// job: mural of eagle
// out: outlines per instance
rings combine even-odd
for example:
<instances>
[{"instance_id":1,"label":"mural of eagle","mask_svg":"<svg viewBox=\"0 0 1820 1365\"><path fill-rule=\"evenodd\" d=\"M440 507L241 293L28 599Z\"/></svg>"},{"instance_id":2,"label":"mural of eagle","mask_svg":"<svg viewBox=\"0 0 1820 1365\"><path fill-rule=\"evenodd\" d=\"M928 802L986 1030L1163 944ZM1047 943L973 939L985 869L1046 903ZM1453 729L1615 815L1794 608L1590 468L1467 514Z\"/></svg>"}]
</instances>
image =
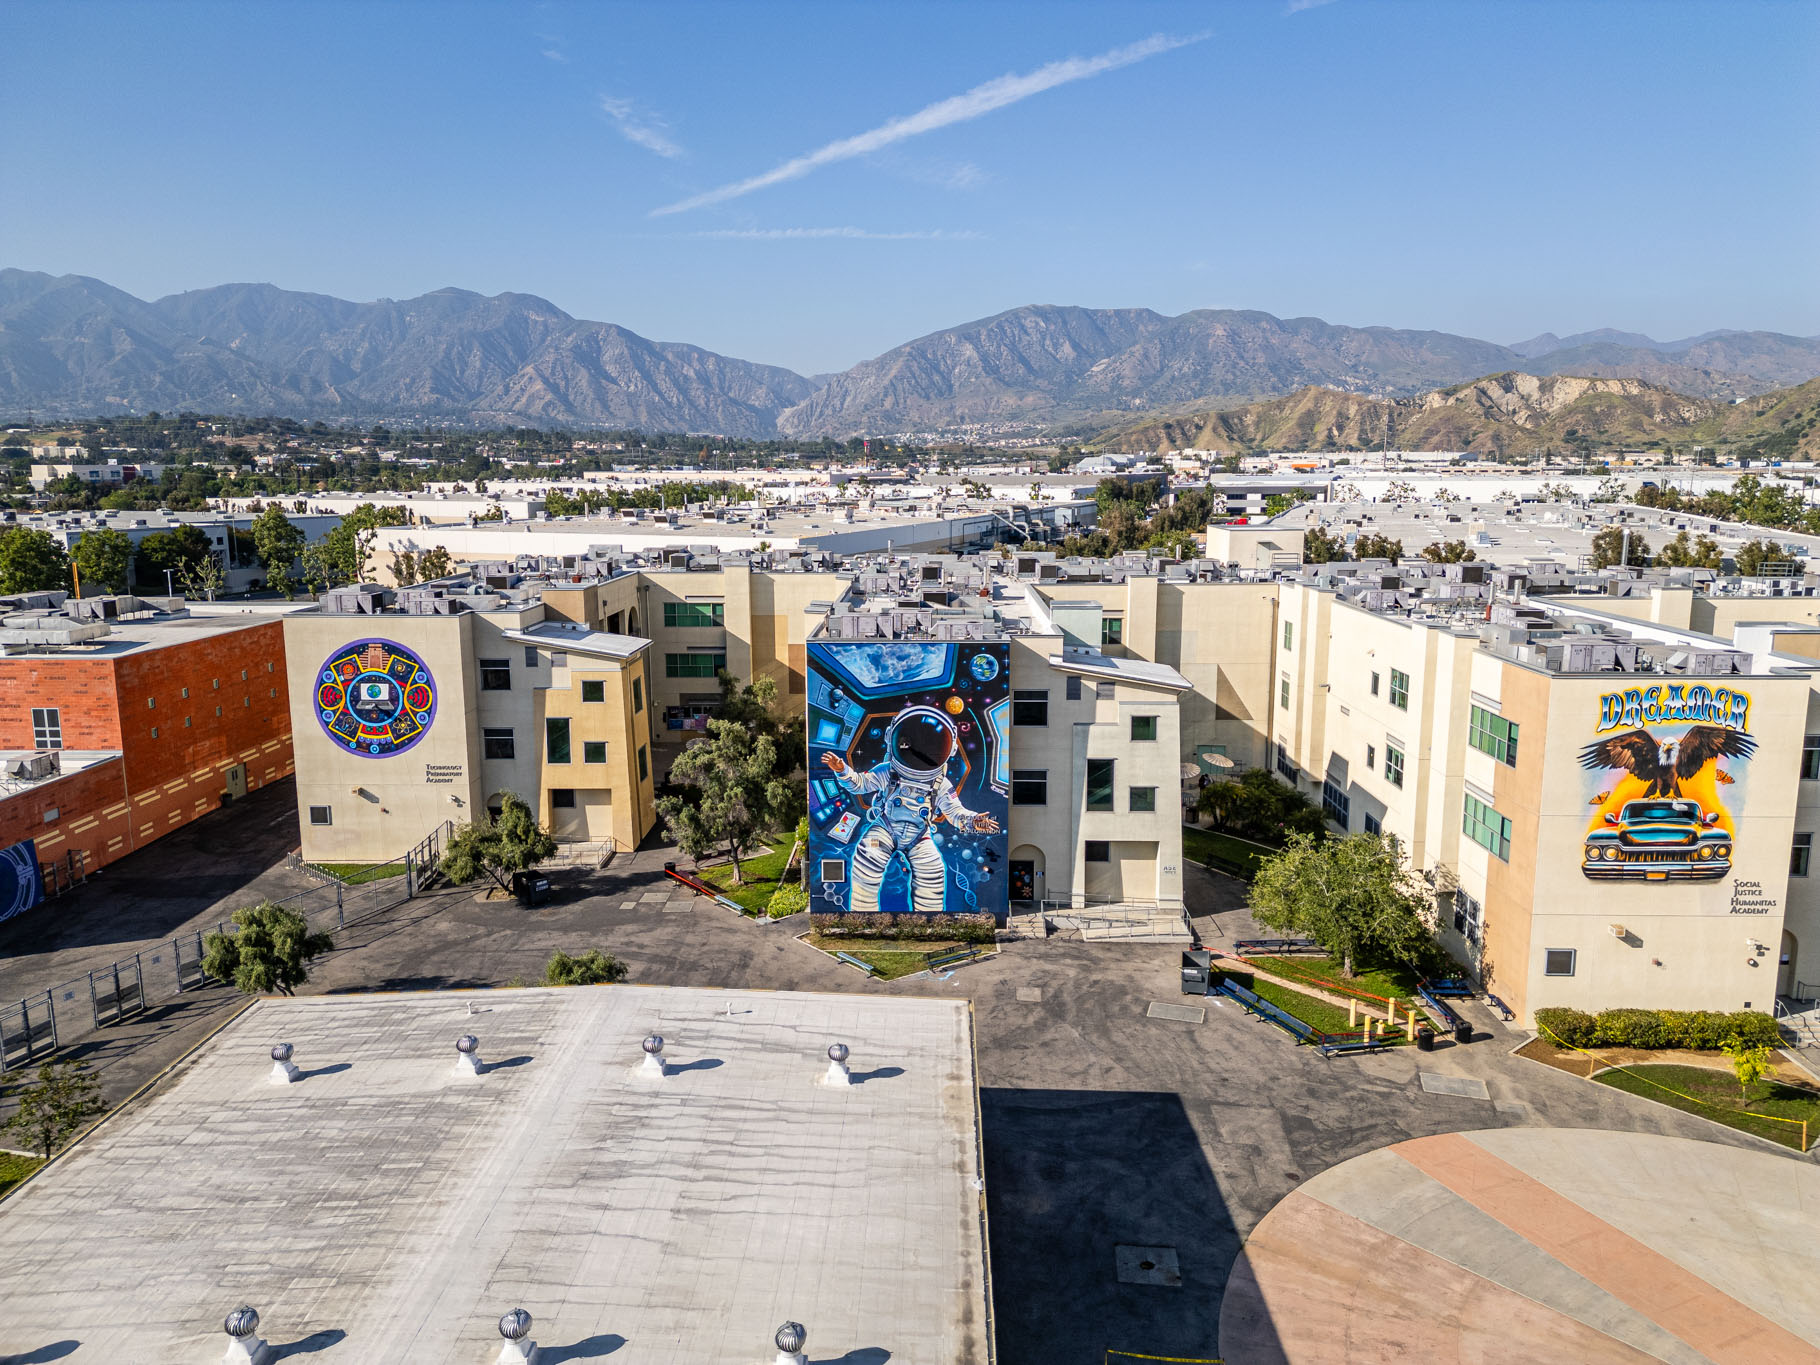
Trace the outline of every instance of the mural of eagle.
<instances>
[{"instance_id":1,"label":"mural of eagle","mask_svg":"<svg viewBox=\"0 0 1820 1365\"><path fill-rule=\"evenodd\" d=\"M1581 766L1587 770L1625 769L1646 783L1645 798L1682 796L1681 780L1692 778L1717 757L1750 758L1756 747L1756 741L1738 730L1703 724L1690 727L1676 739L1659 742L1643 729L1636 729L1588 745L1581 751Z\"/></svg>"}]
</instances>

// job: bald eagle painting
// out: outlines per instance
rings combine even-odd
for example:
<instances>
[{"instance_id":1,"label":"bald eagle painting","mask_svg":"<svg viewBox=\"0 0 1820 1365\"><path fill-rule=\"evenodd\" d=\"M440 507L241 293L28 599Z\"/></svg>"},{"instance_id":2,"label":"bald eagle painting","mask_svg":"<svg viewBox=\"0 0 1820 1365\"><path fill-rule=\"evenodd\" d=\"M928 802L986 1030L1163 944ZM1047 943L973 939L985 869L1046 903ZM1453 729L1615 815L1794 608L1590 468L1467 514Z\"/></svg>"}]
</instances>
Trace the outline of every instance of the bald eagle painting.
<instances>
[{"instance_id":1,"label":"bald eagle painting","mask_svg":"<svg viewBox=\"0 0 1820 1365\"><path fill-rule=\"evenodd\" d=\"M1756 741L1740 731L1708 724L1694 724L1677 737L1659 741L1644 730L1636 729L1584 746L1580 764L1587 770L1623 769L1646 784L1640 795L1646 798L1671 798L1683 796L1683 783L1695 779L1718 757L1748 759L1756 749ZM1729 774L1714 771L1716 781L1729 781Z\"/></svg>"}]
</instances>

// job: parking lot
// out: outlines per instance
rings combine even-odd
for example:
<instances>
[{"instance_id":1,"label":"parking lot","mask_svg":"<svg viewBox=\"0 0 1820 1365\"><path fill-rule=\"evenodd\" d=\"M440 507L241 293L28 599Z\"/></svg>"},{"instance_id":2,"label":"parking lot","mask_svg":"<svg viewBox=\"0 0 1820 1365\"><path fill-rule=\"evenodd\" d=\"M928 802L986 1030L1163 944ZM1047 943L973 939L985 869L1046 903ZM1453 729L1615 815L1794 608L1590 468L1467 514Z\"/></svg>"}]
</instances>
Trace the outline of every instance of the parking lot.
<instances>
[{"instance_id":1,"label":"parking lot","mask_svg":"<svg viewBox=\"0 0 1820 1365\"><path fill-rule=\"evenodd\" d=\"M442 888L348 926L302 993L411 989L479 990L538 980L551 951L602 948L627 961L633 982L967 997L975 1014L999 1351L1006 1365L1101 1365L1105 1347L1176 1357L1214 1357L1221 1291L1241 1239L1276 1202L1306 1178L1358 1153L1415 1136L1516 1125L1620 1128L1756 1146L1751 1138L1509 1055L1523 1037L1469 1005L1480 1035L1471 1045L1327 1059L1221 1001L1179 995L1179 945L1026 939L950 974L876 983L796 940L802 922L752 923L664 879L664 850L647 849L600 872L558 872L551 903L534 909L483 897L481 888ZM223 899L219 882L176 895L176 849L158 847L40 912L56 954L115 955L118 946L258 895L292 875L242 858ZM111 1099L123 1098L176 1060L238 1003L231 991L213 986L109 1031L92 1053ZM1189 904L1210 947L1251 932L1240 884L1191 868ZM42 965L27 916L0 941L0 999ZM1118 1247L1171 1248L1180 1265L1180 1284L1121 1282ZM1424 1089L1419 1073L1467 1081L1465 1096ZM1151 1018L1152 1002L1203 1010L1198 1019ZM257 847L226 822L211 836L222 848ZM804 1161L839 1160L841 1154L803 1153ZM889 1058L854 1058L855 1066L888 1064Z\"/></svg>"}]
</instances>

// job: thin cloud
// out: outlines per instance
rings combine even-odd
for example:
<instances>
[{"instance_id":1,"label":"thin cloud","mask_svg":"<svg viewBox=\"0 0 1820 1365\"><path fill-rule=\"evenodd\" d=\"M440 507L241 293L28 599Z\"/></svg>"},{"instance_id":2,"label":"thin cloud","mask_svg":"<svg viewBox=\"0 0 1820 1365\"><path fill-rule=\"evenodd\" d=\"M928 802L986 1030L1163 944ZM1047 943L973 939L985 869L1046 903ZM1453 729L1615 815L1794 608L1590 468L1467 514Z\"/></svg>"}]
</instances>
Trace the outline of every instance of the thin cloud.
<instances>
[{"instance_id":1,"label":"thin cloud","mask_svg":"<svg viewBox=\"0 0 1820 1365\"><path fill-rule=\"evenodd\" d=\"M676 159L685 156L684 150L668 136L667 126L662 120L639 111L633 100L603 94L598 99L599 107L613 122L617 130L627 141L666 158Z\"/></svg>"},{"instance_id":2,"label":"thin cloud","mask_svg":"<svg viewBox=\"0 0 1820 1365\"><path fill-rule=\"evenodd\" d=\"M1321 7L1335 0L1288 0L1285 11L1286 15Z\"/></svg>"},{"instance_id":3,"label":"thin cloud","mask_svg":"<svg viewBox=\"0 0 1820 1365\"><path fill-rule=\"evenodd\" d=\"M922 240L927 241L980 240L983 234L969 230L915 230L888 232L868 230L853 226L833 227L803 227L708 230L689 234L692 238L728 240L775 240L840 239L886 241Z\"/></svg>"},{"instance_id":4,"label":"thin cloud","mask_svg":"<svg viewBox=\"0 0 1820 1365\"><path fill-rule=\"evenodd\" d=\"M546 48L541 51L541 55L548 60L560 64L568 64L568 58L560 50L553 48Z\"/></svg>"},{"instance_id":5,"label":"thin cloud","mask_svg":"<svg viewBox=\"0 0 1820 1365\"><path fill-rule=\"evenodd\" d=\"M1053 62L1025 75L1009 74L986 82L965 93L934 103L911 115L892 120L872 130L834 142L783 163L769 171L653 210L651 216L674 214L724 202L770 186L801 178L824 166L863 156L907 139L982 116L1058 86L1096 76L1206 39L1207 33L1181 37L1160 35L1090 58L1072 58Z\"/></svg>"}]
</instances>

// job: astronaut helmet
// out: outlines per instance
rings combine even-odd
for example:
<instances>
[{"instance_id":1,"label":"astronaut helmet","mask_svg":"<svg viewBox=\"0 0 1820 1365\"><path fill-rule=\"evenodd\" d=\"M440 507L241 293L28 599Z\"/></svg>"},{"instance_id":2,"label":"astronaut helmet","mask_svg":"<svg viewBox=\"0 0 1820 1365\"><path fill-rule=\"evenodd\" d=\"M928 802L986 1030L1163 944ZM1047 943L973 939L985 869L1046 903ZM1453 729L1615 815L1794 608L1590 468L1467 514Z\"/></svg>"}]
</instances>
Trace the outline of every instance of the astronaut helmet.
<instances>
[{"instance_id":1,"label":"astronaut helmet","mask_svg":"<svg viewBox=\"0 0 1820 1365\"><path fill-rule=\"evenodd\" d=\"M924 785L932 784L945 776L948 763L954 752L958 736L951 719L938 709L927 706L913 706L902 710L890 723L886 736L886 749L892 772L904 781Z\"/></svg>"}]
</instances>

